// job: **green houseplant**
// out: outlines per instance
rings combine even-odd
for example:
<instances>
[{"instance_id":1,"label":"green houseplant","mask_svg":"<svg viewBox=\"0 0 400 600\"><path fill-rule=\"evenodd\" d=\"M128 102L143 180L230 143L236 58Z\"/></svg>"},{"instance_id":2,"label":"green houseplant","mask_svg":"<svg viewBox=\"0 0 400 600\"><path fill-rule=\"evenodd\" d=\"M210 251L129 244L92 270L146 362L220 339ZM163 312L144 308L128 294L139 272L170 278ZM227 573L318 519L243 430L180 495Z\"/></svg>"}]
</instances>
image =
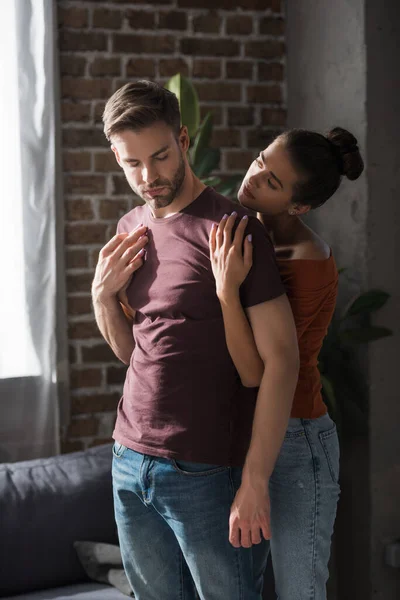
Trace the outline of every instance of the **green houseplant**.
<instances>
[{"instance_id":1,"label":"green houseplant","mask_svg":"<svg viewBox=\"0 0 400 600\"><path fill-rule=\"evenodd\" d=\"M234 198L243 177L239 175L232 176L225 178L217 177L212 175L213 171L218 170L220 165L221 153L220 149L211 146L213 127L213 113L209 111L201 122L200 115L200 107L197 93L191 81L178 73L171 78L164 86L177 96L180 107L182 124L188 128L190 140L189 158L190 164L195 174L207 185L213 186L220 193L228 197Z\"/></svg>"}]
</instances>

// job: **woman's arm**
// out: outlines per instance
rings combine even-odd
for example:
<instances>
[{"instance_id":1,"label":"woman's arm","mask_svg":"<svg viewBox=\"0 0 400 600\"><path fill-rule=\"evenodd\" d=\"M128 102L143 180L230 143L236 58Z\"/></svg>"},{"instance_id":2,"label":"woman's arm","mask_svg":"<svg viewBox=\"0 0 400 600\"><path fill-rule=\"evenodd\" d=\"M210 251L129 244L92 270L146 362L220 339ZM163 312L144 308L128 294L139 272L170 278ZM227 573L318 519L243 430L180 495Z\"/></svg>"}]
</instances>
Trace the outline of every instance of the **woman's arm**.
<instances>
[{"instance_id":1,"label":"woman's arm","mask_svg":"<svg viewBox=\"0 0 400 600\"><path fill-rule=\"evenodd\" d=\"M217 295L220 301L223 316L227 346L233 362L239 374L243 385L247 387L259 387L264 371L264 364L260 357L249 322L240 301L239 289L249 272L252 265L252 247L250 235L245 238L243 254L242 249L244 233L248 222L247 217L241 219L232 242L232 230L237 217L235 212L229 217L223 218L219 226L213 226L210 236L210 257L216 282Z\"/></svg>"}]
</instances>

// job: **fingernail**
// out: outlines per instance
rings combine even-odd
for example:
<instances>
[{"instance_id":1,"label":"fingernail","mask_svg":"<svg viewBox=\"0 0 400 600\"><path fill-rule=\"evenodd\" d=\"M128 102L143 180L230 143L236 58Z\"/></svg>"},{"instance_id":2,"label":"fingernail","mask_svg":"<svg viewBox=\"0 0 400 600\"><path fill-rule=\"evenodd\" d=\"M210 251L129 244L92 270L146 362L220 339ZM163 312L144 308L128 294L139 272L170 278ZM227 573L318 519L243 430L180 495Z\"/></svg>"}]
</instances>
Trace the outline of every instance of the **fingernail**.
<instances>
[{"instance_id":1,"label":"fingernail","mask_svg":"<svg viewBox=\"0 0 400 600\"><path fill-rule=\"evenodd\" d=\"M234 210L231 214L231 216L237 216L237 212L235 211Z\"/></svg>"},{"instance_id":2,"label":"fingernail","mask_svg":"<svg viewBox=\"0 0 400 600\"><path fill-rule=\"evenodd\" d=\"M245 214L242 219L243 220L247 220L248 218L247 214L246 216Z\"/></svg>"},{"instance_id":3,"label":"fingernail","mask_svg":"<svg viewBox=\"0 0 400 600\"><path fill-rule=\"evenodd\" d=\"M224 214L223 218L222 216L222 220L226 219L227 217L228 219L228 215L227 214Z\"/></svg>"},{"instance_id":4,"label":"fingernail","mask_svg":"<svg viewBox=\"0 0 400 600\"><path fill-rule=\"evenodd\" d=\"M252 234L249 234L247 237L248 241L251 242L252 242Z\"/></svg>"}]
</instances>

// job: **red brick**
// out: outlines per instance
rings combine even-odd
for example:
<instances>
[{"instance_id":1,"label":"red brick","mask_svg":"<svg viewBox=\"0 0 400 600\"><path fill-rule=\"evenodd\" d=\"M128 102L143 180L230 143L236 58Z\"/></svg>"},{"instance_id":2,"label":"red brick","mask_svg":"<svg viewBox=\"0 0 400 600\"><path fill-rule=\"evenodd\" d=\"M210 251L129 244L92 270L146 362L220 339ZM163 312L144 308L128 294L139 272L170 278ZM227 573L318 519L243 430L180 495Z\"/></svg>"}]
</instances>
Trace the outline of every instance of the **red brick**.
<instances>
[{"instance_id":1,"label":"red brick","mask_svg":"<svg viewBox=\"0 0 400 600\"><path fill-rule=\"evenodd\" d=\"M97 435L99 426L99 422L97 418L93 416L89 416L91 417L75 419L73 418L68 428L68 438L81 437L85 437Z\"/></svg>"},{"instance_id":2,"label":"red brick","mask_svg":"<svg viewBox=\"0 0 400 600\"><path fill-rule=\"evenodd\" d=\"M104 194L106 190L106 178L102 175L66 175L64 182L64 190L66 194Z\"/></svg>"},{"instance_id":3,"label":"red brick","mask_svg":"<svg viewBox=\"0 0 400 600\"><path fill-rule=\"evenodd\" d=\"M194 8L205 9L205 8L212 9L210 8L217 9L232 9L232 0L187 0L177 0L177 6L184 8ZM235 5L237 4L235 1Z\"/></svg>"},{"instance_id":4,"label":"red brick","mask_svg":"<svg viewBox=\"0 0 400 600\"><path fill-rule=\"evenodd\" d=\"M70 7L66 8L58 7L57 13L58 17L58 22L61 27L72 28L78 29L79 28L84 28L88 26L88 11L86 8L74 7Z\"/></svg>"},{"instance_id":5,"label":"red brick","mask_svg":"<svg viewBox=\"0 0 400 600\"><path fill-rule=\"evenodd\" d=\"M252 79L253 69L253 61L227 61L226 70L227 78L232 79Z\"/></svg>"},{"instance_id":6,"label":"red brick","mask_svg":"<svg viewBox=\"0 0 400 600\"><path fill-rule=\"evenodd\" d=\"M104 101L102 102L96 102L94 106L94 119L96 123L102 123L102 117L104 110L106 102ZM106 139L106 144L109 148L109 144L103 133L103 137L105 141Z\"/></svg>"},{"instance_id":7,"label":"red brick","mask_svg":"<svg viewBox=\"0 0 400 600\"><path fill-rule=\"evenodd\" d=\"M285 48L283 42L274 40L265 40L263 41L253 41L245 43L245 56L255 58L266 60L280 58L284 55Z\"/></svg>"},{"instance_id":8,"label":"red brick","mask_svg":"<svg viewBox=\"0 0 400 600\"><path fill-rule=\"evenodd\" d=\"M82 151L76 152L63 152L63 170L68 172L69 171L86 171L90 170L91 166L91 157L90 153Z\"/></svg>"},{"instance_id":9,"label":"red brick","mask_svg":"<svg viewBox=\"0 0 400 600\"><path fill-rule=\"evenodd\" d=\"M169 54L174 52L175 48L175 38L170 35L157 35L125 34L115 34L113 37L113 52L133 53L138 54L142 53L159 54Z\"/></svg>"},{"instance_id":10,"label":"red brick","mask_svg":"<svg viewBox=\"0 0 400 600\"><path fill-rule=\"evenodd\" d=\"M85 72L86 64L86 58L82 57L66 55L62 55L60 58L60 75L79 76L83 76Z\"/></svg>"},{"instance_id":11,"label":"red brick","mask_svg":"<svg viewBox=\"0 0 400 600\"><path fill-rule=\"evenodd\" d=\"M128 195L133 193L124 175L116 175L112 177L112 195Z\"/></svg>"},{"instance_id":12,"label":"red brick","mask_svg":"<svg viewBox=\"0 0 400 600\"><path fill-rule=\"evenodd\" d=\"M108 98L112 92L112 81L109 79L100 78L96 79L87 79L67 77L62 77L61 90L63 98L80 99L92 100L95 99Z\"/></svg>"},{"instance_id":13,"label":"red brick","mask_svg":"<svg viewBox=\"0 0 400 600\"><path fill-rule=\"evenodd\" d=\"M120 29L122 25L123 17L123 13L119 11L115 10L111 10L106 8L98 8L94 10L93 17L93 28L116 29Z\"/></svg>"},{"instance_id":14,"label":"red brick","mask_svg":"<svg viewBox=\"0 0 400 600\"><path fill-rule=\"evenodd\" d=\"M258 82L267 81L283 81L284 75L284 66L279 63L269 63L260 62L258 65Z\"/></svg>"},{"instance_id":15,"label":"red brick","mask_svg":"<svg viewBox=\"0 0 400 600\"><path fill-rule=\"evenodd\" d=\"M101 129L92 128L86 129L80 128L78 129L70 128L62 130L62 139L64 147L80 148L85 147L108 147L109 144Z\"/></svg>"},{"instance_id":16,"label":"red brick","mask_svg":"<svg viewBox=\"0 0 400 600\"><path fill-rule=\"evenodd\" d=\"M100 219L109 220L117 220L123 216L124 214L128 212L128 201L119 199L117 200L110 200L106 199L100 201L100 206L99 211L100 215Z\"/></svg>"},{"instance_id":17,"label":"red brick","mask_svg":"<svg viewBox=\"0 0 400 600\"><path fill-rule=\"evenodd\" d=\"M129 26L135 30L144 29L155 29L155 11L128 10L126 12L126 16Z\"/></svg>"},{"instance_id":18,"label":"red brick","mask_svg":"<svg viewBox=\"0 0 400 600\"><path fill-rule=\"evenodd\" d=\"M66 454L81 451L84 449L84 445L82 441L78 440L63 440L61 443L61 452L62 454Z\"/></svg>"},{"instance_id":19,"label":"red brick","mask_svg":"<svg viewBox=\"0 0 400 600\"><path fill-rule=\"evenodd\" d=\"M82 369L72 368L70 375L70 385L71 389L87 388L93 387L97 387L101 386L102 382L102 370L99 368L90 368ZM78 399L75 396L74 400Z\"/></svg>"},{"instance_id":20,"label":"red brick","mask_svg":"<svg viewBox=\"0 0 400 600\"><path fill-rule=\"evenodd\" d=\"M254 122L254 118L255 116L253 107L228 107L228 124L231 125L241 126L252 125Z\"/></svg>"},{"instance_id":21,"label":"red brick","mask_svg":"<svg viewBox=\"0 0 400 600\"><path fill-rule=\"evenodd\" d=\"M88 347L82 346L81 350L82 354L82 361L85 363L114 363L119 362L110 347L105 343L101 343L96 345Z\"/></svg>"},{"instance_id":22,"label":"red brick","mask_svg":"<svg viewBox=\"0 0 400 600\"><path fill-rule=\"evenodd\" d=\"M70 344L68 348L68 352L69 362L71 364L73 364L77 362L77 352L76 347Z\"/></svg>"},{"instance_id":23,"label":"red brick","mask_svg":"<svg viewBox=\"0 0 400 600\"><path fill-rule=\"evenodd\" d=\"M262 113L261 120L263 125L280 126L284 127L286 124L287 114L285 110L281 109L275 109L263 108Z\"/></svg>"},{"instance_id":24,"label":"red brick","mask_svg":"<svg viewBox=\"0 0 400 600\"><path fill-rule=\"evenodd\" d=\"M106 240L106 224L91 223L87 224L66 224L66 244L94 244L99 243L104 244Z\"/></svg>"},{"instance_id":25,"label":"red brick","mask_svg":"<svg viewBox=\"0 0 400 600\"><path fill-rule=\"evenodd\" d=\"M266 17L261 20L260 25L260 34L272 35L277 36L283 36L285 32L285 26L283 18L270 18Z\"/></svg>"},{"instance_id":26,"label":"red brick","mask_svg":"<svg viewBox=\"0 0 400 600\"><path fill-rule=\"evenodd\" d=\"M93 279L93 274L91 271L90 273L68 274L67 277L67 289L69 293L78 292L85 292L89 294L91 293L91 287Z\"/></svg>"},{"instance_id":27,"label":"red brick","mask_svg":"<svg viewBox=\"0 0 400 600\"><path fill-rule=\"evenodd\" d=\"M87 268L89 265L88 255L88 251L84 249L68 249L66 253L66 265L67 269L78 268Z\"/></svg>"},{"instance_id":28,"label":"red brick","mask_svg":"<svg viewBox=\"0 0 400 600\"><path fill-rule=\"evenodd\" d=\"M282 88L278 85L250 85L247 89L247 102L254 103L277 103L282 102Z\"/></svg>"},{"instance_id":29,"label":"red brick","mask_svg":"<svg viewBox=\"0 0 400 600\"><path fill-rule=\"evenodd\" d=\"M221 78L221 65L220 61L209 60L205 59L195 59L193 63L193 77L206 78Z\"/></svg>"},{"instance_id":30,"label":"red brick","mask_svg":"<svg viewBox=\"0 0 400 600\"><path fill-rule=\"evenodd\" d=\"M89 321L82 321L70 324L68 328L68 335L69 339L79 339L100 338L101 334L94 319Z\"/></svg>"},{"instance_id":31,"label":"red brick","mask_svg":"<svg viewBox=\"0 0 400 600\"><path fill-rule=\"evenodd\" d=\"M97 153L94 155L94 159L95 171L107 173L112 172L117 172L121 171L121 167L120 167L117 162L114 154L111 150L107 152Z\"/></svg>"},{"instance_id":32,"label":"red brick","mask_svg":"<svg viewBox=\"0 0 400 600\"><path fill-rule=\"evenodd\" d=\"M127 369L125 365L120 367L108 367L106 374L107 385L116 385L123 384L125 380Z\"/></svg>"},{"instance_id":33,"label":"red brick","mask_svg":"<svg viewBox=\"0 0 400 600\"><path fill-rule=\"evenodd\" d=\"M111 58L98 57L94 59L94 60L90 66L90 74L93 76L121 76L121 60L115 57Z\"/></svg>"},{"instance_id":34,"label":"red brick","mask_svg":"<svg viewBox=\"0 0 400 600\"><path fill-rule=\"evenodd\" d=\"M228 34L247 35L253 33L253 20L251 16L235 15L227 18L226 25L226 30Z\"/></svg>"},{"instance_id":35,"label":"red brick","mask_svg":"<svg viewBox=\"0 0 400 600\"><path fill-rule=\"evenodd\" d=\"M223 111L221 106L219 105L204 105L204 104L200 106L200 110L201 120L203 120L207 114L208 112L212 112L213 116L213 120L214 126L218 126L222 124ZM196 86L197 88L197 83Z\"/></svg>"},{"instance_id":36,"label":"red brick","mask_svg":"<svg viewBox=\"0 0 400 600\"><path fill-rule=\"evenodd\" d=\"M212 33L219 33L221 28L222 19L215 10L210 12L193 18L193 28L195 32Z\"/></svg>"},{"instance_id":37,"label":"red brick","mask_svg":"<svg viewBox=\"0 0 400 600\"><path fill-rule=\"evenodd\" d=\"M167 12L159 12L159 29L179 30L183 30L187 29L188 21L186 12L180 11L171 11Z\"/></svg>"},{"instance_id":38,"label":"red brick","mask_svg":"<svg viewBox=\"0 0 400 600\"><path fill-rule=\"evenodd\" d=\"M222 38L218 39L201 37L202 38L195 38L183 38L180 42L180 49L182 54L192 55L217 56L221 57L238 55L240 48L238 42L231 40L228 38Z\"/></svg>"},{"instance_id":39,"label":"red brick","mask_svg":"<svg viewBox=\"0 0 400 600\"><path fill-rule=\"evenodd\" d=\"M67 200L65 204L66 208L66 219L70 221L90 220L94 220L94 214L91 201L86 199L80 199L78 200Z\"/></svg>"},{"instance_id":40,"label":"red brick","mask_svg":"<svg viewBox=\"0 0 400 600\"><path fill-rule=\"evenodd\" d=\"M249 151L239 151L235 152L234 151L230 152L226 152L226 164L228 169L235 170L243 170L243 171L247 170L249 166L254 159L254 153Z\"/></svg>"},{"instance_id":41,"label":"red brick","mask_svg":"<svg viewBox=\"0 0 400 600\"><path fill-rule=\"evenodd\" d=\"M61 104L61 118L63 122L86 122L90 120L90 116L91 108L90 104L64 101Z\"/></svg>"},{"instance_id":42,"label":"red brick","mask_svg":"<svg viewBox=\"0 0 400 600\"><path fill-rule=\"evenodd\" d=\"M107 37L104 33L80 32L61 30L59 36L59 46L61 51L72 51L76 52L81 51L103 51L107 50Z\"/></svg>"},{"instance_id":43,"label":"red brick","mask_svg":"<svg viewBox=\"0 0 400 600\"><path fill-rule=\"evenodd\" d=\"M260 149L266 148L275 138L280 132L280 131L264 129L260 127L247 133L247 145L250 149L252 147Z\"/></svg>"},{"instance_id":44,"label":"red brick","mask_svg":"<svg viewBox=\"0 0 400 600\"><path fill-rule=\"evenodd\" d=\"M170 59L161 59L159 63L159 71L161 77L171 77L179 72L183 75L188 76L189 70L187 62L182 58L172 58Z\"/></svg>"},{"instance_id":45,"label":"red brick","mask_svg":"<svg viewBox=\"0 0 400 600\"><path fill-rule=\"evenodd\" d=\"M237 83L208 82L210 83L197 83L196 88L201 101L241 101L241 85Z\"/></svg>"},{"instance_id":46,"label":"red brick","mask_svg":"<svg viewBox=\"0 0 400 600\"><path fill-rule=\"evenodd\" d=\"M156 72L155 67L155 60L146 58L133 58L128 61L126 68L126 77L144 77L149 78L154 77Z\"/></svg>"},{"instance_id":47,"label":"red brick","mask_svg":"<svg viewBox=\"0 0 400 600\"><path fill-rule=\"evenodd\" d=\"M214 129L213 133L212 142L213 147L241 147L241 137L239 129Z\"/></svg>"},{"instance_id":48,"label":"red brick","mask_svg":"<svg viewBox=\"0 0 400 600\"><path fill-rule=\"evenodd\" d=\"M281 8L281 0L236 0L233 5L232 0L177 0L178 7L183 8L197 8L202 9L206 8L223 9L241 8L245 10L263 10L270 9L276 12L280 12Z\"/></svg>"},{"instance_id":49,"label":"red brick","mask_svg":"<svg viewBox=\"0 0 400 600\"><path fill-rule=\"evenodd\" d=\"M99 247L90 250L90 253L89 264L91 268L95 269L98 262L100 250L101 250L102 246L97 246ZM113 236L108 236L108 233L107 235L107 241L113 237ZM114 235L116 232L116 226L113 234Z\"/></svg>"},{"instance_id":50,"label":"red brick","mask_svg":"<svg viewBox=\"0 0 400 600\"><path fill-rule=\"evenodd\" d=\"M92 301L90 296L72 296L68 298L67 303L68 315L78 315L91 314L92 310Z\"/></svg>"}]
</instances>

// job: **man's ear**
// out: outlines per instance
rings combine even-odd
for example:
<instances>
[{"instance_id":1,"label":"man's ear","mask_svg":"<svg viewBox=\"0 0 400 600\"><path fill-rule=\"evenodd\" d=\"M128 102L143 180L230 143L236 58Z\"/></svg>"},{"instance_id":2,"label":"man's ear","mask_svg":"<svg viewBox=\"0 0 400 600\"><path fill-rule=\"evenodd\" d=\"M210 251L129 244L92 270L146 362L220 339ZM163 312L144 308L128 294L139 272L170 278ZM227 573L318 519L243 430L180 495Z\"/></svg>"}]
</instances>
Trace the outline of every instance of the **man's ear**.
<instances>
[{"instance_id":1,"label":"man's ear","mask_svg":"<svg viewBox=\"0 0 400 600\"><path fill-rule=\"evenodd\" d=\"M188 130L186 126L182 126L179 135L179 145L181 149L183 152L187 152L189 148L190 144L190 140Z\"/></svg>"},{"instance_id":2,"label":"man's ear","mask_svg":"<svg viewBox=\"0 0 400 600\"><path fill-rule=\"evenodd\" d=\"M116 159L120 167L122 167L121 160L117 149L112 143L111 148L114 153Z\"/></svg>"}]
</instances>

